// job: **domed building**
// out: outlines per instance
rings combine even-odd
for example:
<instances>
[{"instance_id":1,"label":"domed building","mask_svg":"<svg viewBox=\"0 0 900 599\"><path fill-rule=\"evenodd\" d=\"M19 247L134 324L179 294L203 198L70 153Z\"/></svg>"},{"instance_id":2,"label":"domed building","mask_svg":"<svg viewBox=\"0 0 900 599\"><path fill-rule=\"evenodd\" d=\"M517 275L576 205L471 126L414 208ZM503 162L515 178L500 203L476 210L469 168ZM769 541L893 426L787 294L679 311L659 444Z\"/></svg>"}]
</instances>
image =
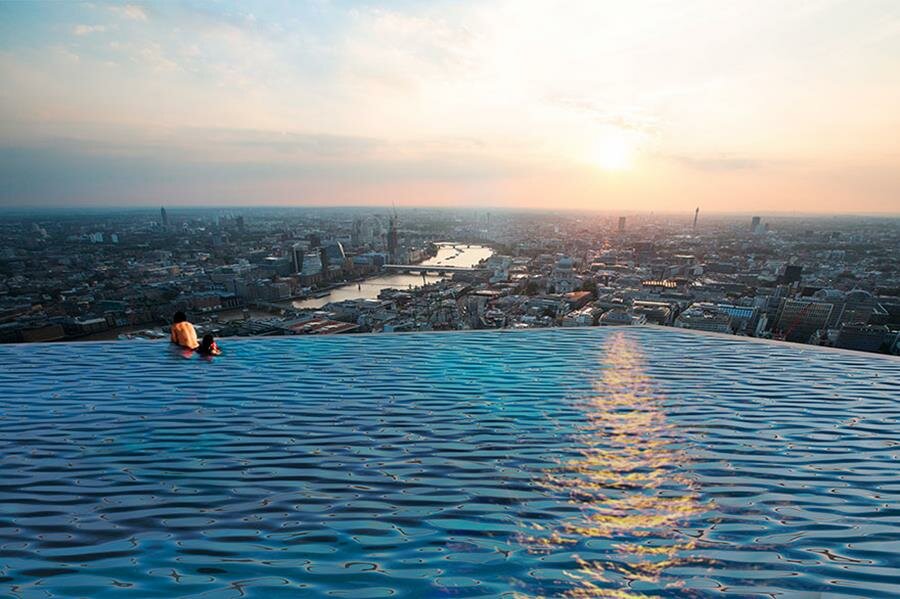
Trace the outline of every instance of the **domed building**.
<instances>
[{"instance_id":1,"label":"domed building","mask_svg":"<svg viewBox=\"0 0 900 599\"><path fill-rule=\"evenodd\" d=\"M577 275L575 271L575 260L567 256L562 256L558 259L552 274L550 283L552 288L555 293L568 293L574 291L580 287L581 283L581 279Z\"/></svg>"},{"instance_id":2,"label":"domed building","mask_svg":"<svg viewBox=\"0 0 900 599\"><path fill-rule=\"evenodd\" d=\"M845 299L847 303L869 304L875 302L875 297L870 292L859 289L854 289L846 294Z\"/></svg>"},{"instance_id":3,"label":"domed building","mask_svg":"<svg viewBox=\"0 0 900 599\"><path fill-rule=\"evenodd\" d=\"M874 295L867 291L860 289L854 289L846 294L843 309L839 322L851 324L883 324L881 316L887 316L887 312L878 302Z\"/></svg>"},{"instance_id":4,"label":"domed building","mask_svg":"<svg viewBox=\"0 0 900 599\"><path fill-rule=\"evenodd\" d=\"M561 256L557 262L556 269L559 270L572 270L575 265L575 261L571 257L565 256Z\"/></svg>"},{"instance_id":5,"label":"domed building","mask_svg":"<svg viewBox=\"0 0 900 599\"><path fill-rule=\"evenodd\" d=\"M845 298L844 293L836 289L830 288L825 288L817 291L812 295L813 299L834 304L843 302Z\"/></svg>"}]
</instances>

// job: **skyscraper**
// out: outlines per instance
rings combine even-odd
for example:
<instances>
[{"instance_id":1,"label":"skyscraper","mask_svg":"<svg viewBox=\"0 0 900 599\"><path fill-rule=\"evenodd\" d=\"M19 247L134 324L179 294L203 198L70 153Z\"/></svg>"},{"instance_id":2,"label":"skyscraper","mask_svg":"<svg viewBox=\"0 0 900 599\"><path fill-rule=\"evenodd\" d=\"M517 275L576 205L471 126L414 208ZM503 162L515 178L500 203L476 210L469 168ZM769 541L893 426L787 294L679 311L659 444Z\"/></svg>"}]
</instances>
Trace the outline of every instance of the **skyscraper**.
<instances>
[{"instance_id":1,"label":"skyscraper","mask_svg":"<svg viewBox=\"0 0 900 599\"><path fill-rule=\"evenodd\" d=\"M389 228L387 235L387 247L391 263L396 263L398 256L399 242L397 228L397 217L395 215L390 217Z\"/></svg>"},{"instance_id":2,"label":"skyscraper","mask_svg":"<svg viewBox=\"0 0 900 599\"><path fill-rule=\"evenodd\" d=\"M161 225L163 229L168 229L169 225L169 222L166 210L163 206L160 210L161 221Z\"/></svg>"},{"instance_id":3,"label":"skyscraper","mask_svg":"<svg viewBox=\"0 0 900 599\"><path fill-rule=\"evenodd\" d=\"M362 221L360 218L354 218L351 231L351 247L355 248L361 245L361 241Z\"/></svg>"},{"instance_id":4,"label":"skyscraper","mask_svg":"<svg viewBox=\"0 0 900 599\"><path fill-rule=\"evenodd\" d=\"M625 232L626 222L626 217L624 216L620 216L618 222L618 232L621 233Z\"/></svg>"},{"instance_id":5,"label":"skyscraper","mask_svg":"<svg viewBox=\"0 0 900 599\"><path fill-rule=\"evenodd\" d=\"M755 215L752 219L750 231L754 233L759 232L760 228L761 217Z\"/></svg>"},{"instance_id":6,"label":"skyscraper","mask_svg":"<svg viewBox=\"0 0 900 599\"><path fill-rule=\"evenodd\" d=\"M324 244L323 246L329 265L335 265L342 266L347 258L342 244L337 241L331 241Z\"/></svg>"},{"instance_id":7,"label":"skyscraper","mask_svg":"<svg viewBox=\"0 0 900 599\"><path fill-rule=\"evenodd\" d=\"M785 299L781 306L779 316L774 329L776 336L792 342L808 343L815 332L826 327L833 310L833 305L825 302L789 299Z\"/></svg>"},{"instance_id":8,"label":"skyscraper","mask_svg":"<svg viewBox=\"0 0 900 599\"><path fill-rule=\"evenodd\" d=\"M695 213L693 223L693 230L695 231L697 230L698 222L699 211L699 207L697 207L695 211Z\"/></svg>"},{"instance_id":9,"label":"skyscraper","mask_svg":"<svg viewBox=\"0 0 900 599\"><path fill-rule=\"evenodd\" d=\"M291 252L292 262L292 269L294 274L302 274L304 262L305 247L301 244L295 244L292 248Z\"/></svg>"},{"instance_id":10,"label":"skyscraper","mask_svg":"<svg viewBox=\"0 0 900 599\"><path fill-rule=\"evenodd\" d=\"M787 264L778 279L778 284L785 284L790 285L794 283L797 283L801 282L803 266L801 265L797 265Z\"/></svg>"}]
</instances>

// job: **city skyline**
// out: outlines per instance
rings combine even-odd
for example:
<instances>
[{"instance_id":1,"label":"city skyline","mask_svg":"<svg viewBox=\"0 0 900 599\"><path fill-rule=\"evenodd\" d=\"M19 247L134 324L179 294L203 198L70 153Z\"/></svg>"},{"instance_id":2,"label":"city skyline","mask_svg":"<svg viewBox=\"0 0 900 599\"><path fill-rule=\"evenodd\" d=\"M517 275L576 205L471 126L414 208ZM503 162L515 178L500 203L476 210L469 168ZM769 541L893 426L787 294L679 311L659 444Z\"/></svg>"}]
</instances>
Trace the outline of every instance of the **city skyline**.
<instances>
[{"instance_id":1,"label":"city skyline","mask_svg":"<svg viewBox=\"0 0 900 599\"><path fill-rule=\"evenodd\" d=\"M889 2L727 3L574 3L562 11L547 2L411 3L316 2L301 4L263 2L252 7L203 3L0 3L0 71L6 84L0 95L0 208L63 206L401 206L548 209L675 213L714 213L899 214L900 205L900 77L900 6Z\"/></svg>"},{"instance_id":2,"label":"city skyline","mask_svg":"<svg viewBox=\"0 0 900 599\"><path fill-rule=\"evenodd\" d=\"M0 231L5 241L0 257L0 342L106 338L162 338L172 312L192 313L202 331L220 336L323 334L370 332L654 324L897 354L898 270L891 249L897 247L897 220L885 218L709 215L695 222L686 215L610 214L511 210L481 211L438 208L399 211L336 207L325 209L294 208L159 209L6 212Z\"/></svg>"}]
</instances>

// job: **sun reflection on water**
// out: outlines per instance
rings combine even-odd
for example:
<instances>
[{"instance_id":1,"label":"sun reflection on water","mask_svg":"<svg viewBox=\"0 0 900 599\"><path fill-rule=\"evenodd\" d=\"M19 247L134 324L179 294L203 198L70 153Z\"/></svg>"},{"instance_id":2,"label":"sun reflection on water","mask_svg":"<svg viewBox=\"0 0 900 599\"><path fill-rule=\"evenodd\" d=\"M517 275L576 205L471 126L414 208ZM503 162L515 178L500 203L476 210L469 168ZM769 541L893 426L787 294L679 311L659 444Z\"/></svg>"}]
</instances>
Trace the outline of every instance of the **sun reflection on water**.
<instances>
[{"instance_id":1,"label":"sun reflection on water","mask_svg":"<svg viewBox=\"0 0 900 599\"><path fill-rule=\"evenodd\" d=\"M710 509L710 503L701 503L696 483L685 472L691 457L680 446L677 431L667 420L662 404L664 398L645 374L641 352L634 342L619 333L611 338L603 359L602 377L595 383L595 394L583 401L584 423L573 440L580 454L547 473L538 483L553 493L566 495L578 509L578 515L551 530L537 525L521 540L531 552L558 551L568 546L588 547L585 542L595 540L606 548L587 557L575 554L578 570L569 574L573 584L564 597L643 597L634 587L638 583L657 589L675 587L679 582L666 579L666 572L674 567L703 561L690 555L699 542L680 530L692 519Z\"/></svg>"}]
</instances>

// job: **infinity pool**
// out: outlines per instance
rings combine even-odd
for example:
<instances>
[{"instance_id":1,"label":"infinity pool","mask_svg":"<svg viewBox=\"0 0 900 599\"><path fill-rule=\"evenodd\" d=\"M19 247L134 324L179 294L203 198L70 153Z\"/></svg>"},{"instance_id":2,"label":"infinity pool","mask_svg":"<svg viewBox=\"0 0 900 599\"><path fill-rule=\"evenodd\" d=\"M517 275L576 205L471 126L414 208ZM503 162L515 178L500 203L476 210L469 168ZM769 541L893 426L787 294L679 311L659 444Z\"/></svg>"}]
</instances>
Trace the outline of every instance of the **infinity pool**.
<instances>
[{"instance_id":1,"label":"infinity pool","mask_svg":"<svg viewBox=\"0 0 900 599\"><path fill-rule=\"evenodd\" d=\"M0 346L0 595L18 597L530 597L539 596L618 597L673 596L898 597L900 587L900 359L647 327L223 340L225 355L213 360L187 359L164 343L103 343Z\"/></svg>"}]
</instances>

